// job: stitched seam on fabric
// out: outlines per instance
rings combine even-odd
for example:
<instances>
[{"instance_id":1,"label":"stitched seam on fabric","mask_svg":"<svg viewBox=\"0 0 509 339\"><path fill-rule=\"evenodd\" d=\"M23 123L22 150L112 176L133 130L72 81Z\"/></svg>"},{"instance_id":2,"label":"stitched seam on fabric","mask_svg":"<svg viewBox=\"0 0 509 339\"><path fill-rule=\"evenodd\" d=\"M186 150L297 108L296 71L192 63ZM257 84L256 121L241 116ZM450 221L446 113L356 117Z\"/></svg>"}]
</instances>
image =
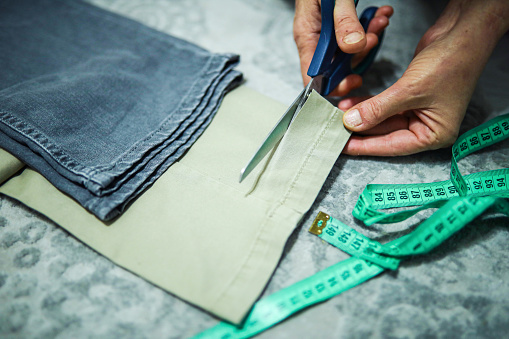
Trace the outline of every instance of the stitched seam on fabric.
<instances>
[{"instance_id":1,"label":"stitched seam on fabric","mask_svg":"<svg viewBox=\"0 0 509 339\"><path fill-rule=\"evenodd\" d=\"M113 197L113 194L117 191L113 191L106 196L110 196L108 200L103 200L99 197L93 198L88 200L87 203L90 209L94 209L100 206L104 209L108 209L113 210L119 207L124 201L124 197ZM146 182L150 180L150 177L146 177L142 182L138 182L126 181L121 187L129 192L132 188L136 189L143 186ZM207 118L200 122L196 129L185 141L186 145L188 141L192 139L194 135L199 129L203 124L209 124L212 120ZM154 173L163 165L164 161L162 163L158 163L155 165L151 165L150 161L146 164L152 173ZM167 159L171 157L180 152L180 148L171 153L164 158ZM136 191L129 195L129 200L132 196L136 196L142 192L140 190L137 194ZM178 163L178 161L174 161L170 166L172 166ZM181 165L194 170L193 168L182 164ZM193 124L199 117L198 115L193 121ZM177 159L181 157L182 153L181 152ZM198 171L202 176L207 176ZM231 186L225 185L229 187L235 188ZM143 191L147 189L146 186Z\"/></svg>"},{"instance_id":2,"label":"stitched seam on fabric","mask_svg":"<svg viewBox=\"0 0 509 339\"><path fill-rule=\"evenodd\" d=\"M297 182L299 179L303 171L306 167L310 159L318 145L320 144L324 136L330 128L332 124L332 122L336 120L337 114L337 109L333 116L329 120L329 121L319 136L314 143L310 151L306 157L298 172L292 181L288 189L279 203L280 205L284 205L290 194L296 186Z\"/></svg>"},{"instance_id":3,"label":"stitched seam on fabric","mask_svg":"<svg viewBox=\"0 0 509 339\"><path fill-rule=\"evenodd\" d=\"M226 284L224 289L223 290L215 300L212 305L216 305L217 302L222 299L224 295L234 283L238 278L239 274L243 271L245 266L250 260L250 259L253 255L253 251L259 241L260 235L267 225L269 220L271 219L273 214L271 214L266 217L263 223L262 227L260 227L256 235L256 240L252 242L249 252L246 258L235 275L230 281L230 282ZM283 205L277 205L276 209L282 206Z\"/></svg>"},{"instance_id":4,"label":"stitched seam on fabric","mask_svg":"<svg viewBox=\"0 0 509 339\"><path fill-rule=\"evenodd\" d=\"M330 128L333 122L337 117L337 109L334 114L329 120L319 137L314 143L304 162L300 168L299 171L292 182L289 188L283 197L276 205L272 210L267 216L262 226L257 233L256 238L252 245L246 258L240 267L236 274L225 287L213 303L213 305L216 305L218 301L222 299L224 295L234 283L238 279L239 275L244 269L245 266L250 260L253 255L253 251L256 246L259 242L260 236L267 226L269 220L272 219L275 214L280 208L284 206L284 203L293 189L296 185L296 182L300 176L303 170L307 165L308 162L317 146L320 144L324 136Z\"/></svg>"},{"instance_id":5,"label":"stitched seam on fabric","mask_svg":"<svg viewBox=\"0 0 509 339\"><path fill-rule=\"evenodd\" d=\"M167 125L172 122L169 115L162 121L160 126L135 144L135 146L128 150L117 160L113 163L105 166L98 166L93 170L92 174L100 173L111 170L124 164L130 162L125 160L128 157L142 147L146 147L148 142L157 134L166 129ZM202 86L198 86L198 82L202 80L206 74L204 70L209 66L214 63L217 55L212 55L210 59L200 71L201 75L193 83L189 90L179 103L174 111L174 114L184 115L184 112L195 110L203 99L203 97L199 100L194 100L193 105L187 105L182 107L185 103L185 102L197 87L204 87ZM179 122L179 125L186 122L188 117ZM164 139L171 137L175 131L170 134L166 135ZM215 78L208 82L213 83L218 78ZM211 88L207 88L206 92ZM219 71L215 72L219 74Z\"/></svg>"},{"instance_id":6,"label":"stitched seam on fabric","mask_svg":"<svg viewBox=\"0 0 509 339\"><path fill-rule=\"evenodd\" d=\"M173 154L178 152L179 148L190 148L189 142L194 138L192 136L199 131L200 127L209 118L206 118L196 127L191 136L184 140L179 140L192 125L202 117L202 114L197 114L193 113L186 119L180 122L178 127L171 134L164 138L161 143L151 147L147 151L151 156L142 167L150 169L151 174L153 168L157 168L167 159ZM197 105L198 107L205 99L208 107L212 107L211 112L207 116L213 115L212 111L217 111L220 103L219 102L214 106L210 106L210 102L212 99L217 88L220 84L220 82L215 81L214 87L211 88L212 93L208 96L204 96ZM160 154L164 153L166 148L173 145L179 146L169 155L165 156L163 160L160 158ZM133 187L137 187L138 183L130 183L128 178L121 186L126 188ZM119 176L115 175L116 180L124 178L124 175ZM92 171L92 175L99 172L103 172L103 170ZM153 162L158 156L159 159L155 166ZM115 167L115 165L109 167L110 170ZM153 132L158 134L160 129ZM183 129L182 124L187 124ZM177 136L172 140L170 138L174 136ZM136 148L143 146L141 145L137 145ZM138 168L137 166L133 167L129 169ZM108 190L108 187L104 187L105 190ZM142 142L144 142L150 139L148 138ZM166 142L166 146L162 147Z\"/></svg>"},{"instance_id":7,"label":"stitched seam on fabric","mask_svg":"<svg viewBox=\"0 0 509 339\"><path fill-rule=\"evenodd\" d=\"M87 171L83 171L84 167L81 165L63 150L49 140L45 134L29 125L24 127L20 125L27 125L27 123L22 121L15 116L5 111L0 111L0 121L7 127L19 133L40 147L57 163L64 163L66 167L71 166L70 171L75 174L81 176L86 179ZM34 132L40 136L38 137L34 137ZM61 153L61 157L57 154L54 153ZM76 164L71 164L72 161Z\"/></svg>"},{"instance_id":8,"label":"stitched seam on fabric","mask_svg":"<svg viewBox=\"0 0 509 339\"><path fill-rule=\"evenodd\" d=\"M133 148L126 153L115 163L108 165L101 169L101 166L84 166L70 156L63 150L55 144L39 130L33 127L21 128L21 125L27 125L15 116L3 110L0 114L4 114L8 119L3 119L0 115L0 120L3 120L5 125L21 134L39 146L56 162L64 166L65 169L81 177L87 182L92 182L100 187L104 187L98 180L92 177L99 172L109 171L121 163L125 163L123 160L152 138L154 134L158 133L165 128L170 121L168 116L160 127L152 132L151 134L140 142ZM186 95L179 104L179 108L193 90L199 87L198 83L206 73L205 70L212 64L222 63L223 56L213 55L202 69L202 76L195 81ZM192 108L187 107L179 111L184 112ZM214 65L216 73L220 73L217 67L219 65ZM203 99L202 97L194 107L195 109ZM217 77L210 81L217 84ZM185 122L189 119L183 119L180 124ZM15 121L15 126L12 126L12 121Z\"/></svg>"}]
</instances>

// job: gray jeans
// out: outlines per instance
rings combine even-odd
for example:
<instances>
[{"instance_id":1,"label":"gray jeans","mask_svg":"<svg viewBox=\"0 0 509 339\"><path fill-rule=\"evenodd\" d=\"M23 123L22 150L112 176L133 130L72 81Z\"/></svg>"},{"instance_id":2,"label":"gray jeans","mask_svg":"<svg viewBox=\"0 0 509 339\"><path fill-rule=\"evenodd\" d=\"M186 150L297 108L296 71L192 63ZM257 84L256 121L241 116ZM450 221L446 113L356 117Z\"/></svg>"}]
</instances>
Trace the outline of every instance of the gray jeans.
<instances>
[{"instance_id":1,"label":"gray jeans","mask_svg":"<svg viewBox=\"0 0 509 339\"><path fill-rule=\"evenodd\" d=\"M153 182L192 145L211 121L226 91L240 82L241 74L233 69L238 62L238 56L229 54L213 54L187 42L153 30L136 22L105 11L80 1L46 0L10 0L0 3L0 146L39 172L58 188L71 196L100 219L107 220L119 215L130 202Z\"/></svg>"}]
</instances>

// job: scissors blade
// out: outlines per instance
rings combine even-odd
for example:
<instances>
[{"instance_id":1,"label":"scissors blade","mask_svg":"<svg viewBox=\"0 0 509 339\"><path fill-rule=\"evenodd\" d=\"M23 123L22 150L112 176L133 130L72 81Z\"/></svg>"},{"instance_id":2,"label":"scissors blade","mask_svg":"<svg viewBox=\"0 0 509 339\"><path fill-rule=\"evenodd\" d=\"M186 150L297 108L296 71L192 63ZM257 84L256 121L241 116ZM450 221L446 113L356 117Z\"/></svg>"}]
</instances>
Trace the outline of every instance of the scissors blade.
<instances>
[{"instance_id":1,"label":"scissors blade","mask_svg":"<svg viewBox=\"0 0 509 339\"><path fill-rule=\"evenodd\" d=\"M320 75L313 78L297 97L273 128L259 148L244 168L241 170L239 182L243 181L259 163L271 149L273 149L282 138L295 118L297 116L312 90L317 90L320 94L322 89L323 76Z\"/></svg>"},{"instance_id":2,"label":"scissors blade","mask_svg":"<svg viewBox=\"0 0 509 339\"><path fill-rule=\"evenodd\" d=\"M294 118L302 106L302 101L305 101L305 97L306 87L294 101L276 124L252 157L244 168L241 170L239 182L243 181L259 163L265 156L282 138L286 132Z\"/></svg>"}]
</instances>

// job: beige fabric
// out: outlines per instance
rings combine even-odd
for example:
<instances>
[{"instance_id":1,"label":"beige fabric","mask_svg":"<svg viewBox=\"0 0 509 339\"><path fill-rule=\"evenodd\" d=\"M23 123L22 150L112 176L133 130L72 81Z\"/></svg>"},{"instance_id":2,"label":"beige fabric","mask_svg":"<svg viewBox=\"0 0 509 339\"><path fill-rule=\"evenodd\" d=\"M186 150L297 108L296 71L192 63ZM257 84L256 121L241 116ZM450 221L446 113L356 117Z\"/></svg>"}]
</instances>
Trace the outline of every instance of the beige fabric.
<instances>
[{"instance_id":1,"label":"beige fabric","mask_svg":"<svg viewBox=\"0 0 509 339\"><path fill-rule=\"evenodd\" d=\"M1 184L17 172L24 167L24 164L16 158L6 151L0 148L0 184Z\"/></svg>"},{"instance_id":2,"label":"beige fabric","mask_svg":"<svg viewBox=\"0 0 509 339\"><path fill-rule=\"evenodd\" d=\"M239 172L286 108L246 88L240 88L227 95L214 121L182 160L173 166L118 219L107 225L88 213L75 202L51 186L42 176L27 168L22 175L13 178L0 187L1 192L17 199L46 215L85 243L113 261L178 296L231 322L240 323L263 289L280 259L285 242L303 215L311 205L349 136L342 123L342 113L317 94L313 93L272 156L265 169L262 163L242 184L238 183Z\"/></svg>"}]
</instances>

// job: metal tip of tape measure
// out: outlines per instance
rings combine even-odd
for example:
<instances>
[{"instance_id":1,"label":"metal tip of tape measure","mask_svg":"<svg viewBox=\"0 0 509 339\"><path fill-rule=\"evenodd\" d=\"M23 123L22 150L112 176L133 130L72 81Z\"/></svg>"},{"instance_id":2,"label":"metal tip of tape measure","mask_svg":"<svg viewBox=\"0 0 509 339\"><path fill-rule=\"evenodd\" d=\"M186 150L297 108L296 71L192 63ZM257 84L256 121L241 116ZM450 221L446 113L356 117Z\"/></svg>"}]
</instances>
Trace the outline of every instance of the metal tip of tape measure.
<instances>
[{"instance_id":1,"label":"metal tip of tape measure","mask_svg":"<svg viewBox=\"0 0 509 339\"><path fill-rule=\"evenodd\" d=\"M309 232L316 235L321 235L322 231L326 226L328 221L330 220L330 216L329 215L325 213L320 211L317 216L313 222L312 226L310 227Z\"/></svg>"}]
</instances>

